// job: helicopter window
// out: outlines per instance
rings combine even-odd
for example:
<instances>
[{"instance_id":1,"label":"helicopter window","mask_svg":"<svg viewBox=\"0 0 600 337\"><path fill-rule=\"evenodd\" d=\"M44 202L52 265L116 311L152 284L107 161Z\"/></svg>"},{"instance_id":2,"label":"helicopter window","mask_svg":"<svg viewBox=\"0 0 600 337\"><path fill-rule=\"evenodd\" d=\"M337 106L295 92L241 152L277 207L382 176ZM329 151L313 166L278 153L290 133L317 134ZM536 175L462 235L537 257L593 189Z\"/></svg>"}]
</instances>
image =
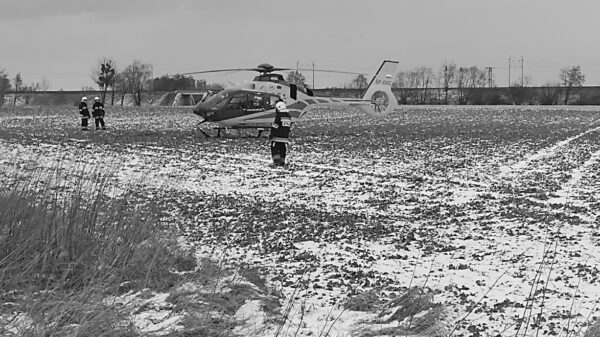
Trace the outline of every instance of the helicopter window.
<instances>
[{"instance_id":1,"label":"helicopter window","mask_svg":"<svg viewBox=\"0 0 600 337\"><path fill-rule=\"evenodd\" d=\"M218 93L213 95L206 99L205 104L210 108L215 107L219 108L223 106L227 100L228 96L230 95L226 92L221 92L223 93Z\"/></svg>"},{"instance_id":2,"label":"helicopter window","mask_svg":"<svg viewBox=\"0 0 600 337\"><path fill-rule=\"evenodd\" d=\"M279 97L277 96L269 96L269 100L268 105L269 103L269 109L270 109L274 108L276 104L279 99Z\"/></svg>"},{"instance_id":3,"label":"helicopter window","mask_svg":"<svg viewBox=\"0 0 600 337\"><path fill-rule=\"evenodd\" d=\"M233 95L226 107L226 109L241 109L246 107L247 96L246 93L240 93Z\"/></svg>"},{"instance_id":4,"label":"helicopter window","mask_svg":"<svg viewBox=\"0 0 600 337\"><path fill-rule=\"evenodd\" d=\"M258 109L263 108L263 96L259 94L253 94L255 95L250 94L248 98L248 104L247 108L252 109Z\"/></svg>"}]
</instances>

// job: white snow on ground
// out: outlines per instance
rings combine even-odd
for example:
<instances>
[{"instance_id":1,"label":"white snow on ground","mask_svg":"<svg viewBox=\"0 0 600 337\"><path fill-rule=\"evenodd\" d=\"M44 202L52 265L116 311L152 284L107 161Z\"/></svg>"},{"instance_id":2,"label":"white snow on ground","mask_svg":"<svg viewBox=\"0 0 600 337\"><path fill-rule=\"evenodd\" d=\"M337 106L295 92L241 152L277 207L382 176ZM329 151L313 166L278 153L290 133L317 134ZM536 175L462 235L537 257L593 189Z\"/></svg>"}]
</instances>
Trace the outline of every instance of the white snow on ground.
<instances>
[{"instance_id":1,"label":"white snow on ground","mask_svg":"<svg viewBox=\"0 0 600 337\"><path fill-rule=\"evenodd\" d=\"M590 133L600 130L600 126L591 128L581 133L563 140L548 148L541 149L541 150L526 157L522 160L517 163L510 166L505 166L500 168L501 175L505 176L509 174L514 171L518 171L523 169L528 166L531 162L545 158L550 156L554 154L557 150L582 137Z\"/></svg>"},{"instance_id":2,"label":"white snow on ground","mask_svg":"<svg viewBox=\"0 0 600 337\"><path fill-rule=\"evenodd\" d=\"M452 335L458 336L475 335L472 329L480 329L482 336L510 336L515 334L518 318L537 314L545 317L541 334L561 331L567 324L575 331L588 325L599 313L597 303L600 293L598 223L600 139L594 138L600 129L595 122L583 127L575 136L559 137L541 148L533 142L507 141L484 153L480 144L440 137L433 140L399 139L404 142L387 147L391 158L376 159L372 152L357 152L331 161L320 151L305 145L294 145L289 169L268 168L269 159L263 147L244 152L232 150L232 142L219 147L174 149L166 146L125 145L116 150L109 145L90 145L78 140L58 145L44 142L30 146L0 140L0 182L24 180L37 172L50 172L74 179L86 174L101 174L106 167L114 171L112 195L134 188L153 194L169 190L181 196L216 195L255 199L257 208L261 203L278 202L300 205L307 209L364 216L364 226L378 222L398 230L372 237L333 236L294 241L292 249L266 251L258 244L243 246L211 246L209 239L195 243L192 235L184 238L190 246L198 245L199 257L211 254L233 263L265 267L270 276L268 284L284 293L283 309L289 304L290 312L279 336L320 336L329 331L329 336L349 336L358 331L387 326L376 322L379 312L360 312L344 309L343 304L352 293L377 289L390 298L401 295L408 285L435 289L434 302L443 304L448 310L445 326L447 332L464 321ZM142 299L141 294L131 294L119 300L148 301L149 310L132 315L142 331L163 331L178 324L161 294ZM235 329L241 335L276 336L277 326L269 323L257 300L249 300L238 309L235 317L247 323ZM473 166L448 166L461 159L477 156ZM278 229L272 233L262 233L264 241L273 235L285 242L285 231ZM511 150L524 147L523 156L514 161ZM203 230L192 223L187 234ZM323 226L334 234L335 222ZM297 229L290 220L290 231ZM529 325L528 334L536 330Z\"/></svg>"},{"instance_id":3,"label":"white snow on ground","mask_svg":"<svg viewBox=\"0 0 600 337\"><path fill-rule=\"evenodd\" d=\"M235 332L243 336L258 336L265 335L266 331L266 324L267 316L262 309L262 302L259 300L247 300L237 311L234 316L238 320L245 323L239 326L234 329Z\"/></svg>"},{"instance_id":4,"label":"white snow on ground","mask_svg":"<svg viewBox=\"0 0 600 337\"><path fill-rule=\"evenodd\" d=\"M581 195L580 191L575 191L576 188L591 190L591 187L580 184L581 180L588 174L590 169L594 169L592 166L600 164L600 150L593 153L590 157L584 164L572 171L571 178L569 181L564 184L560 190L555 192L557 196L547 201L551 203L563 204L570 203L580 205L584 205L584 200L573 200L574 195L575 196ZM591 193L598 193L598 191L592 188Z\"/></svg>"}]
</instances>

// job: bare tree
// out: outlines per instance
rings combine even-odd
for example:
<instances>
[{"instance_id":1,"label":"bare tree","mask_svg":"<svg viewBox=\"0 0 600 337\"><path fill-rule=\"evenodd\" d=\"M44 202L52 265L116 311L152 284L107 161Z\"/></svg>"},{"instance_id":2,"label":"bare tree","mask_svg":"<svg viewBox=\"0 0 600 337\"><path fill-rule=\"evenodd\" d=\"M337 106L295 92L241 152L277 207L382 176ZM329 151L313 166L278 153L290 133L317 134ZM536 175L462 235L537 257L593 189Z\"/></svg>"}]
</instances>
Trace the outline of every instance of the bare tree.
<instances>
[{"instance_id":1,"label":"bare tree","mask_svg":"<svg viewBox=\"0 0 600 337\"><path fill-rule=\"evenodd\" d=\"M40 83L40 90L42 91L46 91L48 90L50 86L50 82L45 78L42 78L41 82Z\"/></svg>"},{"instance_id":2,"label":"bare tree","mask_svg":"<svg viewBox=\"0 0 600 337\"><path fill-rule=\"evenodd\" d=\"M131 93L133 96L135 105L140 106L141 104L141 96L145 89L148 82L152 79L153 71L152 65L144 63L136 59L132 64L126 67L121 74L123 78L124 83L125 87L125 91Z\"/></svg>"},{"instance_id":3,"label":"bare tree","mask_svg":"<svg viewBox=\"0 0 600 337\"><path fill-rule=\"evenodd\" d=\"M444 99L444 104L448 104L448 93L452 84L454 83L456 76L456 71L457 67L456 64L452 63L445 62L442 66L440 72L440 77L441 85L444 91L445 96Z\"/></svg>"},{"instance_id":4,"label":"bare tree","mask_svg":"<svg viewBox=\"0 0 600 337\"><path fill-rule=\"evenodd\" d=\"M418 84L419 82L421 90L420 103L424 105L427 101L427 93L430 86L435 80L435 76L432 69L428 67L420 67L415 69L415 75L419 77Z\"/></svg>"},{"instance_id":5,"label":"bare tree","mask_svg":"<svg viewBox=\"0 0 600 337\"><path fill-rule=\"evenodd\" d=\"M0 69L0 106L2 106L4 102L4 96L7 91L10 90L11 84L10 85L10 80L6 72L2 69Z\"/></svg>"},{"instance_id":6,"label":"bare tree","mask_svg":"<svg viewBox=\"0 0 600 337\"><path fill-rule=\"evenodd\" d=\"M114 80L116 69L116 64L114 60L107 57L102 57L98 62L98 63L92 72L92 78L97 85L99 86L101 94L101 100L104 104L106 95L108 88L114 86Z\"/></svg>"},{"instance_id":7,"label":"bare tree","mask_svg":"<svg viewBox=\"0 0 600 337\"><path fill-rule=\"evenodd\" d=\"M466 97L467 96L465 88L468 86L468 68L463 67L459 67L457 72L456 75L456 84L458 91L459 96L458 101L459 99L459 104L465 104L467 100Z\"/></svg>"},{"instance_id":8,"label":"bare tree","mask_svg":"<svg viewBox=\"0 0 600 337\"><path fill-rule=\"evenodd\" d=\"M127 87L126 80L123 74L118 72L115 76L114 81L113 92L112 103L114 106L114 99L115 93L119 95L120 104L122 107L124 103L124 99L127 92Z\"/></svg>"},{"instance_id":9,"label":"bare tree","mask_svg":"<svg viewBox=\"0 0 600 337\"><path fill-rule=\"evenodd\" d=\"M13 80L14 88L14 95L13 106L16 106L17 96L18 93L22 86L23 82L22 78L20 73L17 73L17 74Z\"/></svg>"},{"instance_id":10,"label":"bare tree","mask_svg":"<svg viewBox=\"0 0 600 337\"><path fill-rule=\"evenodd\" d=\"M405 91L404 98L407 103L420 103L420 98L419 89L421 88L423 81L423 76L420 68L415 68L411 70L403 73L402 77L403 79Z\"/></svg>"},{"instance_id":11,"label":"bare tree","mask_svg":"<svg viewBox=\"0 0 600 337\"><path fill-rule=\"evenodd\" d=\"M352 87L356 89L363 89L367 88L368 85L366 77L362 74L358 74L357 77L352 80Z\"/></svg>"},{"instance_id":12,"label":"bare tree","mask_svg":"<svg viewBox=\"0 0 600 337\"><path fill-rule=\"evenodd\" d=\"M475 66L471 66L473 67L468 68L468 83L470 88L481 88L485 87L486 83L486 75L484 71Z\"/></svg>"},{"instance_id":13,"label":"bare tree","mask_svg":"<svg viewBox=\"0 0 600 337\"><path fill-rule=\"evenodd\" d=\"M36 92L40 90L40 83L38 82L32 82L29 86L25 86L23 89L23 96L25 99L25 105L29 105L36 94Z\"/></svg>"},{"instance_id":14,"label":"bare tree","mask_svg":"<svg viewBox=\"0 0 600 337\"><path fill-rule=\"evenodd\" d=\"M543 105L555 105L559 103L560 97L560 83L546 82L542 87L539 98L539 103Z\"/></svg>"},{"instance_id":15,"label":"bare tree","mask_svg":"<svg viewBox=\"0 0 600 337\"><path fill-rule=\"evenodd\" d=\"M298 71L297 70L293 70L288 74L287 79L286 77L287 82L301 86L306 86L305 79L304 75Z\"/></svg>"},{"instance_id":16,"label":"bare tree","mask_svg":"<svg viewBox=\"0 0 600 337\"><path fill-rule=\"evenodd\" d=\"M401 72L397 73L396 78L392 85L393 88L397 88L400 89L400 95L399 100L401 104L407 104L408 102L408 91L409 93L408 84L408 73L406 72Z\"/></svg>"},{"instance_id":17,"label":"bare tree","mask_svg":"<svg viewBox=\"0 0 600 337\"><path fill-rule=\"evenodd\" d=\"M561 68L559 76L562 85L565 89L565 93L564 104L568 104L570 96L574 90L574 88L581 87L585 81L585 76L582 71L579 65L576 66Z\"/></svg>"}]
</instances>

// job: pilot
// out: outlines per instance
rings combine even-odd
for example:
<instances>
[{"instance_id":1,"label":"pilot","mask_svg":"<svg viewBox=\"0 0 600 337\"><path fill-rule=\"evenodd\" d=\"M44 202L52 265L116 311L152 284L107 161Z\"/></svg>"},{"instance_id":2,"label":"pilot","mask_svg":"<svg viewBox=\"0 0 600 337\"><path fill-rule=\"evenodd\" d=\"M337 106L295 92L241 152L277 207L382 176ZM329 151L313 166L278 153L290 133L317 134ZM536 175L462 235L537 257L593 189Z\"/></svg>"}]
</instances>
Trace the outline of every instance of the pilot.
<instances>
[{"instance_id":1,"label":"pilot","mask_svg":"<svg viewBox=\"0 0 600 337\"><path fill-rule=\"evenodd\" d=\"M90 113L87 104L87 97L82 97L81 102L79 105L79 112L81 116L81 130L86 131L88 130L88 121L90 117Z\"/></svg>"},{"instance_id":2,"label":"pilot","mask_svg":"<svg viewBox=\"0 0 600 337\"><path fill-rule=\"evenodd\" d=\"M92 107L93 111L92 112L93 118L94 116L95 122L96 130L100 130L100 126L104 130L106 130L106 128L104 120L105 111L103 103L100 102L100 98L99 97L95 97L95 102Z\"/></svg>"},{"instance_id":3,"label":"pilot","mask_svg":"<svg viewBox=\"0 0 600 337\"><path fill-rule=\"evenodd\" d=\"M287 143L289 143L289 135L292 122L291 117L284 101L280 100L275 104L276 114L274 122L272 124L269 137L270 141L270 146L273 162L272 166L284 166L287 152Z\"/></svg>"}]
</instances>

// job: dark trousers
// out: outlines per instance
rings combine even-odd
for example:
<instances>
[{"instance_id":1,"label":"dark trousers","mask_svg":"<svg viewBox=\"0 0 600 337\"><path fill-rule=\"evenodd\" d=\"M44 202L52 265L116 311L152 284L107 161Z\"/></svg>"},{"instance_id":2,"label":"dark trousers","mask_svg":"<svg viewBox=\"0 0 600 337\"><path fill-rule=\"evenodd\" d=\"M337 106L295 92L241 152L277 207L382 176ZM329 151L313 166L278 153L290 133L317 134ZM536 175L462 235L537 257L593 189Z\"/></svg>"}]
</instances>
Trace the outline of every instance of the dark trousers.
<instances>
[{"instance_id":1,"label":"dark trousers","mask_svg":"<svg viewBox=\"0 0 600 337\"><path fill-rule=\"evenodd\" d=\"M84 130L88 130L88 121L89 117L86 117L82 116L81 121L81 129Z\"/></svg>"},{"instance_id":2,"label":"dark trousers","mask_svg":"<svg viewBox=\"0 0 600 337\"><path fill-rule=\"evenodd\" d=\"M99 130L101 125L102 129L106 129L104 119L103 121L103 117L95 117L95 125L97 130Z\"/></svg>"},{"instance_id":3,"label":"dark trousers","mask_svg":"<svg viewBox=\"0 0 600 337\"><path fill-rule=\"evenodd\" d=\"M271 147L270 145L273 162L276 165L282 166L285 165L286 151L287 153L286 143L284 142L277 142L271 141Z\"/></svg>"}]
</instances>

